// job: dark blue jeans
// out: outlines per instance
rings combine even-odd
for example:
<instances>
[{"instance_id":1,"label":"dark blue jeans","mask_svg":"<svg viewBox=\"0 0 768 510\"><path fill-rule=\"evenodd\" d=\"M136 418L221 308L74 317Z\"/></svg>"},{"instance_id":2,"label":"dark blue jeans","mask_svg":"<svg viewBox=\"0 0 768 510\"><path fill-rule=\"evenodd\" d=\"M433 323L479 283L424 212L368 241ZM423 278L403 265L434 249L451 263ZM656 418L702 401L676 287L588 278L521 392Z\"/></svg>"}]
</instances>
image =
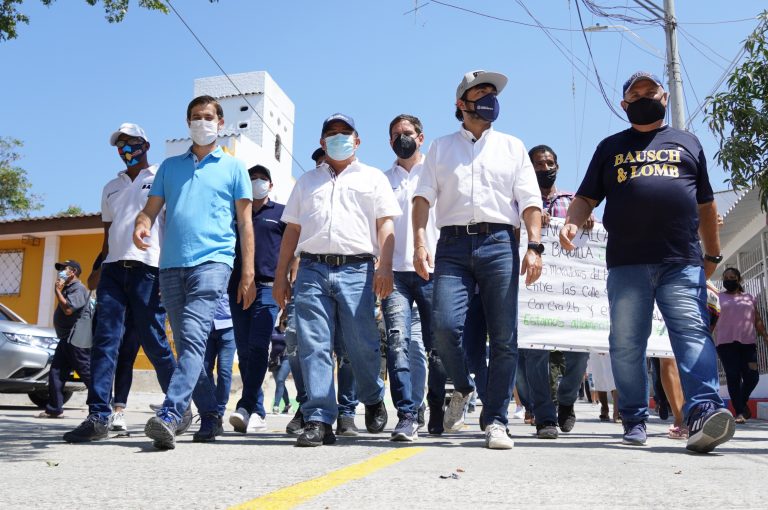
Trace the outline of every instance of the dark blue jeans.
<instances>
[{"instance_id":1,"label":"dark blue jeans","mask_svg":"<svg viewBox=\"0 0 768 510\"><path fill-rule=\"evenodd\" d=\"M452 378L457 391L465 394L475 390L462 343L464 325L469 305L477 284L485 313L485 321L489 332L490 352L487 392L482 414L486 423L499 422L505 425L517 363L517 306L519 267L518 246L510 225L487 234L470 235L464 232L455 232L443 227L437 246L435 261L433 307L433 326L435 343L448 375Z\"/></svg>"},{"instance_id":2,"label":"dark blue jeans","mask_svg":"<svg viewBox=\"0 0 768 510\"><path fill-rule=\"evenodd\" d=\"M477 293L470 301L465 322L462 343L467 359L468 367L473 376L478 397L484 403L487 396L488 371L487 358L488 353L487 338L487 329L482 301Z\"/></svg>"},{"instance_id":3,"label":"dark blue jeans","mask_svg":"<svg viewBox=\"0 0 768 510\"><path fill-rule=\"evenodd\" d=\"M211 383L215 388L218 414L221 418L224 416L229 398L231 386L233 361L235 352L235 342L233 328L229 327L221 329L214 329L210 332L206 349L204 361L204 369ZM217 374L215 380L213 374L214 364L216 367Z\"/></svg>"},{"instance_id":4,"label":"dark blue jeans","mask_svg":"<svg viewBox=\"0 0 768 510\"><path fill-rule=\"evenodd\" d=\"M140 344L156 371L157 378L162 390L166 392L177 364L165 333L165 310L160 301L158 270L149 266L141 265L130 268L123 267L119 262L102 264L100 280L97 291L97 318L91 351L91 366L92 382L88 392L89 413L98 417L99 421L106 423L112 411L110 404L113 383L118 355L125 332L126 321L130 321L139 339Z\"/></svg>"},{"instance_id":5,"label":"dark blue jeans","mask_svg":"<svg viewBox=\"0 0 768 510\"><path fill-rule=\"evenodd\" d=\"M263 405L263 395L259 406L259 393L268 369L269 348L271 337L277 318L279 308L272 296L272 286L256 283L256 298L252 305L245 311L236 301L236 296L230 295L230 305L237 348L239 368L243 384L242 394L235 407L244 409L249 413L257 412L262 418L267 415Z\"/></svg>"},{"instance_id":6,"label":"dark blue jeans","mask_svg":"<svg viewBox=\"0 0 768 510\"><path fill-rule=\"evenodd\" d=\"M59 415L63 413L63 393L65 385L73 369L77 372L87 387L91 388L90 365L90 354L89 349L84 349L73 346L65 339L60 339L54 353L48 377L48 389L49 399L45 409L48 414Z\"/></svg>"},{"instance_id":7,"label":"dark blue jeans","mask_svg":"<svg viewBox=\"0 0 768 510\"><path fill-rule=\"evenodd\" d=\"M125 408L132 383L133 370L135 362L140 346L140 341L135 328L131 325L127 327L120 346L117 359L115 373L113 406Z\"/></svg>"},{"instance_id":8,"label":"dark blue jeans","mask_svg":"<svg viewBox=\"0 0 768 510\"><path fill-rule=\"evenodd\" d=\"M757 367L757 348L755 344L742 344L738 342L717 345L717 351L725 372L728 390L732 405L736 414L744 414L747 410L747 405L750 397L759 382L759 373Z\"/></svg>"}]
</instances>

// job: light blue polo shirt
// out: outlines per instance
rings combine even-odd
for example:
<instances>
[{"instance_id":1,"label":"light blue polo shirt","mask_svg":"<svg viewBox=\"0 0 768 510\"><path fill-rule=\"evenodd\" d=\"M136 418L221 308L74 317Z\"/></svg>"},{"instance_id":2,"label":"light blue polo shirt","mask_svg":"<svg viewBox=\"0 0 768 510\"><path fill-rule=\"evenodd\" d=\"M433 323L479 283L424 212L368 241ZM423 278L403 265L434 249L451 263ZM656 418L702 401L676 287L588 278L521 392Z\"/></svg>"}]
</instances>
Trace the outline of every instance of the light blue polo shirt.
<instances>
[{"instance_id":1,"label":"light blue polo shirt","mask_svg":"<svg viewBox=\"0 0 768 510\"><path fill-rule=\"evenodd\" d=\"M161 249L159 269L196 266L206 262L221 262L233 266L236 238L236 199L252 199L252 185L243 162L225 153L220 146L196 164L196 158L190 149L184 154L168 158L160 165L149 195L163 197L166 205L165 233Z\"/></svg>"}]
</instances>

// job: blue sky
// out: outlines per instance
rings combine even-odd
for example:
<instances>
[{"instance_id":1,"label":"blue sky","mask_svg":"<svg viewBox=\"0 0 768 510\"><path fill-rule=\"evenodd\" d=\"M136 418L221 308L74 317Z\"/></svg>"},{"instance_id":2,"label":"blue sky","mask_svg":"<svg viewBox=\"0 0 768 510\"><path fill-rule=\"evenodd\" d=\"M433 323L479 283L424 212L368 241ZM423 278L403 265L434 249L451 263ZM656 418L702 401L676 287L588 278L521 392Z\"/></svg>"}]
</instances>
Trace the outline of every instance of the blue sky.
<instances>
[{"instance_id":1,"label":"blue sky","mask_svg":"<svg viewBox=\"0 0 768 510\"><path fill-rule=\"evenodd\" d=\"M502 110L495 128L519 137L528 147L545 142L557 151L560 163L559 188L575 190L597 143L604 137L629 125L609 111L599 92L584 79L589 57L581 31L552 30L573 65L539 28L492 19L438 3L421 0L415 13L413 0L361 1L290 1L222 0L216 5L204 0L174 1L181 14L229 74L266 69L296 104L294 152L301 165L308 170L322 120L338 110L354 117L363 142L357 156L366 163L386 170L395 158L387 142L387 124L398 113L412 113L423 119L427 142L459 127L453 116L455 90L464 72L476 69L496 70L509 76L510 83L499 98ZM133 4L122 24L107 24L101 7L91 7L81 0L61 0L48 9L36 0L27 0L22 6L32 23L19 29L19 39L0 43L1 80L0 135L18 138L25 143L19 164L27 170L34 192L44 197L43 214L55 214L73 203L92 213L99 210L101 188L122 168L114 148L108 145L108 136L122 121L141 123L154 143L149 159L159 163L164 155L164 139L186 136L185 111L196 78L221 74L176 16L140 9ZM762 1L677 0L677 15L686 36L679 36L687 108L691 112L707 96L758 21L723 22L754 17L766 6ZM652 54L652 47L665 50L664 32L660 27L628 24L594 16L581 6L584 25L625 25L633 31L588 33L597 67L610 99L617 105L622 82L635 70L644 69L663 75L663 61ZM566 0L447 0L449 4L499 18L533 24L521 3L545 26L574 30L580 27L574 2ZM716 190L724 189L725 174L713 163L717 145L699 115L692 125L709 158L711 180ZM604 6L636 6L631 0L599 0ZM294 162L294 176L303 172ZM587 71L591 82L596 83L593 71Z\"/></svg>"}]
</instances>

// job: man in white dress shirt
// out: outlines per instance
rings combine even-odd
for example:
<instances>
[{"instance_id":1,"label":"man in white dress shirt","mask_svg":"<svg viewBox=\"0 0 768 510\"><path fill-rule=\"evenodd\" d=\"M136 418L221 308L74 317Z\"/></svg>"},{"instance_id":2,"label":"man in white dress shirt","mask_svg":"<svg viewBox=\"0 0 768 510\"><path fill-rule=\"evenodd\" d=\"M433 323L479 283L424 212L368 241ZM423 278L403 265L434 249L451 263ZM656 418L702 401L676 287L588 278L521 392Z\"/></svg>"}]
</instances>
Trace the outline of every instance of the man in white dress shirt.
<instances>
[{"instance_id":1,"label":"man in white dress shirt","mask_svg":"<svg viewBox=\"0 0 768 510\"><path fill-rule=\"evenodd\" d=\"M459 132L439 138L432 143L425 160L421 178L413 200L414 264L416 272L427 280L433 260L426 236L429 208L435 207L436 226L441 230L434 258L434 285L432 326L435 344L447 373L453 380L455 391L443 418L446 431L457 431L463 427L465 408L474 388L462 345L462 333L469 302L477 285L484 310L490 345L490 357L487 393L480 419L481 428L486 431L486 447L493 449L510 449L514 444L506 433L507 413L517 362L517 326L518 266L526 277L526 284L533 283L541 274L541 198L533 167L523 144L518 138L495 131L492 126L499 113L498 95L508 82L503 74L483 71L473 71L465 74L456 91L456 116L463 124ZM514 229L520 227L521 217L525 224L530 242L521 264Z\"/></svg>"},{"instance_id":2,"label":"man in white dress shirt","mask_svg":"<svg viewBox=\"0 0 768 510\"><path fill-rule=\"evenodd\" d=\"M342 114L334 114L323 122L320 144L326 153L326 162L303 175L298 181L286 205L282 220L287 226L283 237L273 290L276 301L283 309L290 298L291 288L287 277L289 264L297 254L301 259L295 286L295 313L299 356L308 398L302 406L306 426L297 440L297 446L318 446L335 442L332 426L338 415L334 385L332 352L336 324L340 325L347 355L351 363L357 386L358 397L366 406L366 429L372 433L381 432L387 423L387 415L383 399L385 387L380 376L379 336L374 317L375 297L384 298L391 293L393 284L392 265L394 238L392 217L401 215L401 210L386 178L380 170L363 164L354 156L360 141L352 118Z\"/></svg>"}]
</instances>

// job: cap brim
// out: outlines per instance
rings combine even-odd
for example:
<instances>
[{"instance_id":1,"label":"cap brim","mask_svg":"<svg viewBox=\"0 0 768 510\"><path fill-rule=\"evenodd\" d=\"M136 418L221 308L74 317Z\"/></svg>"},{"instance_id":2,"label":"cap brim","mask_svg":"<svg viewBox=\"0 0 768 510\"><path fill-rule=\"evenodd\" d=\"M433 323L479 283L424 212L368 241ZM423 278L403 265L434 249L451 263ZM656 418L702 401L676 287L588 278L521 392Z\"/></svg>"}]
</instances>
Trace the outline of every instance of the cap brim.
<instances>
[{"instance_id":1,"label":"cap brim","mask_svg":"<svg viewBox=\"0 0 768 510\"><path fill-rule=\"evenodd\" d=\"M478 83L488 83L492 84L496 88L497 94L500 94L507 84L508 82L508 78L500 73L488 72L477 76Z\"/></svg>"},{"instance_id":2,"label":"cap brim","mask_svg":"<svg viewBox=\"0 0 768 510\"><path fill-rule=\"evenodd\" d=\"M635 79L631 82L629 84L625 89L624 94L625 94L637 83L643 81L649 81L663 88L663 84L651 77L647 76L640 76Z\"/></svg>"},{"instance_id":3,"label":"cap brim","mask_svg":"<svg viewBox=\"0 0 768 510\"><path fill-rule=\"evenodd\" d=\"M65 264L59 263L58 262L54 264L56 270L62 270L66 268L66 266Z\"/></svg>"},{"instance_id":4,"label":"cap brim","mask_svg":"<svg viewBox=\"0 0 768 510\"><path fill-rule=\"evenodd\" d=\"M114 147L119 137L122 133L120 130L116 131L110 136L110 145Z\"/></svg>"}]
</instances>

